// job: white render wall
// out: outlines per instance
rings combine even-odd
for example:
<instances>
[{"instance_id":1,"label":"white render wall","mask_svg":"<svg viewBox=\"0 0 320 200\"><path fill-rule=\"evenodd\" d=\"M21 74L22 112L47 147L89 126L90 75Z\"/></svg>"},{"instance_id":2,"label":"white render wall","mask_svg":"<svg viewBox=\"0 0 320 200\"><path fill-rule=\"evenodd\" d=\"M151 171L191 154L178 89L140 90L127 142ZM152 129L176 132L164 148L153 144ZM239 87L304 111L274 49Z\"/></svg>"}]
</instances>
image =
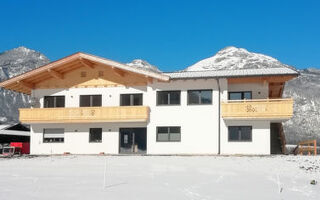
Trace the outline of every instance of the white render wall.
<instances>
[{"instance_id":1,"label":"white render wall","mask_svg":"<svg viewBox=\"0 0 320 200\"><path fill-rule=\"evenodd\" d=\"M146 123L88 123L86 124L42 124L32 125L31 132L31 150L30 148L31 154L62 154L65 152L69 152L72 154L98 154L102 152L108 154L119 154L119 128L124 127L146 127ZM64 128L65 131L64 136L64 143L43 143L43 128ZM102 143L89 143L89 128L102 128Z\"/></svg>"},{"instance_id":2,"label":"white render wall","mask_svg":"<svg viewBox=\"0 0 320 200\"><path fill-rule=\"evenodd\" d=\"M267 99L269 95L268 90L269 92L268 85L269 84L259 83L238 83L236 84L228 84L228 91L230 92L247 91L252 91L252 98L255 99Z\"/></svg>"},{"instance_id":3,"label":"white render wall","mask_svg":"<svg viewBox=\"0 0 320 200\"><path fill-rule=\"evenodd\" d=\"M171 81L170 84L164 83L155 83L148 88L148 93L149 105L151 109L150 118L150 122L148 125L148 131L147 152L150 154L218 154L218 119L219 121L218 110L219 103L218 94L218 88L216 80L212 79L204 80L206 79L199 79L197 80L183 80ZM181 142L156 142L156 126L181 126ZM196 90L198 89L213 89L212 105L187 105L187 90ZM181 105L174 106L156 106L156 93L160 90L181 90Z\"/></svg>"},{"instance_id":4,"label":"white render wall","mask_svg":"<svg viewBox=\"0 0 320 200\"><path fill-rule=\"evenodd\" d=\"M65 95L65 107L79 107L80 101L80 95L102 95L102 106L120 106L120 94L143 93L144 97L146 96L147 86L138 86L136 87L113 87L101 88L103 87L97 88L81 88L59 89L41 89L33 90L32 97L37 97L40 101L40 107L43 108L43 100L44 96L52 96ZM148 104L145 98L143 100L143 105L148 105Z\"/></svg>"},{"instance_id":5,"label":"white render wall","mask_svg":"<svg viewBox=\"0 0 320 200\"><path fill-rule=\"evenodd\" d=\"M235 120L225 120L221 127L221 154L245 154L262 155L266 155L270 154L270 121L256 120L249 120L245 121ZM252 142L228 142L228 126L252 126Z\"/></svg>"},{"instance_id":6,"label":"white render wall","mask_svg":"<svg viewBox=\"0 0 320 200\"><path fill-rule=\"evenodd\" d=\"M33 124L31 127L31 154L58 154L66 152L77 154L96 154L102 152L109 154L119 154L119 128L147 127L147 154L219 154L219 133L219 118L221 123L220 138L221 154L270 154L270 121L248 120L249 121L230 120L226 121L219 117L218 113L219 105L219 99L218 86L215 79L197 79L193 80L175 80L168 83L156 81L149 86L131 87L84 88L56 89L40 89L32 91L32 96L40 99L41 108L43 105L43 97L53 95L64 95L66 100L65 107L79 107L79 95L102 94L102 106L120 106L120 94L131 93L143 93L143 105L150 107L150 120L146 123L101 123L79 124ZM249 84L228 84L227 79L220 79L220 95L221 101L228 100L228 91L252 91L253 98L260 99L267 98L268 94L268 85L255 83ZM252 142L228 142L228 125L248 125L253 127ZM156 142L156 126L181 126L181 142ZM199 89L213 89L212 105L187 105L187 90L196 90ZM181 104L176 106L156 106L156 92L163 90L181 90ZM43 128L65 128L65 143L43 143ZM102 143L89 143L89 128L103 128Z\"/></svg>"}]
</instances>

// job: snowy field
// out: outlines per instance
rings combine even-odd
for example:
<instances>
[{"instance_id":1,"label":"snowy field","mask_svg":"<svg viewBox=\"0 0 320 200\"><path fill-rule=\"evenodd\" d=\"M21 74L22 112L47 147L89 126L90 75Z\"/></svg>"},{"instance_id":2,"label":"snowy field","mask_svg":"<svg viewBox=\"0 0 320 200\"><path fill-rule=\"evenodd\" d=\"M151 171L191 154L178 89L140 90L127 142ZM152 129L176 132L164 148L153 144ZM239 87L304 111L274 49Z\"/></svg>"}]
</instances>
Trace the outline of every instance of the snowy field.
<instances>
[{"instance_id":1,"label":"snowy field","mask_svg":"<svg viewBox=\"0 0 320 200\"><path fill-rule=\"evenodd\" d=\"M107 199L111 200L122 199L148 199L152 200L159 199L163 200L170 199L176 200L183 199L266 199L270 200L278 199L303 200L320 199L320 157L306 156L285 156L247 157L201 156L195 157L179 156L70 156L61 156L25 158L0 159L0 200L45 200L49 199L56 200L66 199L89 200ZM316 185L310 184L311 180L318 180Z\"/></svg>"}]
</instances>

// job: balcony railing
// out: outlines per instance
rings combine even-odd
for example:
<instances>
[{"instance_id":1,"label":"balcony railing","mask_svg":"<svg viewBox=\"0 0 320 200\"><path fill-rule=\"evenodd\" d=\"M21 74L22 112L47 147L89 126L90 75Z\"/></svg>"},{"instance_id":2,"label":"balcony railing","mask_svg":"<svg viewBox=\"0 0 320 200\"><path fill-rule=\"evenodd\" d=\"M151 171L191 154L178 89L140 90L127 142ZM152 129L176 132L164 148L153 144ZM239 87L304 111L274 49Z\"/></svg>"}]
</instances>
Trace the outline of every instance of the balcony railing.
<instances>
[{"instance_id":1,"label":"balcony railing","mask_svg":"<svg viewBox=\"0 0 320 200\"><path fill-rule=\"evenodd\" d=\"M293 115L293 99L268 99L246 100L230 100L226 102L221 102L222 110L222 117L226 119L290 119Z\"/></svg>"},{"instance_id":2,"label":"balcony railing","mask_svg":"<svg viewBox=\"0 0 320 200\"><path fill-rule=\"evenodd\" d=\"M116 107L87 107L65 108L37 108L23 109L19 109L20 113L20 121L23 123L80 123L103 122L144 122L148 121L149 117L149 107L145 106L120 106Z\"/></svg>"}]
</instances>

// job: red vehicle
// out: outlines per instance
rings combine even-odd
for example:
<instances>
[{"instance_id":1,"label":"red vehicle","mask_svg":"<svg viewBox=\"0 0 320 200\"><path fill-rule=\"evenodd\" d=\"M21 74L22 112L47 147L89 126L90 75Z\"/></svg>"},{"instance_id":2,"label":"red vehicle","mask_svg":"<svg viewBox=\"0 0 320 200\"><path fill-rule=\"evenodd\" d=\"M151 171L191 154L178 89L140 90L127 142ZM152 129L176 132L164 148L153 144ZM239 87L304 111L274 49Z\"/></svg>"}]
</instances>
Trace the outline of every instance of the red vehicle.
<instances>
[{"instance_id":1,"label":"red vehicle","mask_svg":"<svg viewBox=\"0 0 320 200\"><path fill-rule=\"evenodd\" d=\"M11 142L9 147L4 147L3 150L2 155L5 156L9 156L25 154L29 154L30 152L30 145L29 143L21 142Z\"/></svg>"}]
</instances>

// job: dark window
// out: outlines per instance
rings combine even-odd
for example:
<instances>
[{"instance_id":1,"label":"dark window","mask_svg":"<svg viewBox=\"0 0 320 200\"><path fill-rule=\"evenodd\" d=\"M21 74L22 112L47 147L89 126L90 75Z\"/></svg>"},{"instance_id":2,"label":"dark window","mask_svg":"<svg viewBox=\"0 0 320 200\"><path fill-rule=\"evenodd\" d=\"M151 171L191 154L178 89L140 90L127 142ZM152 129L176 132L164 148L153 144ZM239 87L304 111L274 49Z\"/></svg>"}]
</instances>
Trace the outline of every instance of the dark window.
<instances>
[{"instance_id":1,"label":"dark window","mask_svg":"<svg viewBox=\"0 0 320 200\"><path fill-rule=\"evenodd\" d=\"M102 128L90 128L89 137L89 142L92 143L101 143L102 141Z\"/></svg>"},{"instance_id":2,"label":"dark window","mask_svg":"<svg viewBox=\"0 0 320 200\"><path fill-rule=\"evenodd\" d=\"M123 106L135 106L142 105L143 103L143 95L141 94L121 94L120 97L120 105Z\"/></svg>"},{"instance_id":3,"label":"dark window","mask_svg":"<svg viewBox=\"0 0 320 200\"><path fill-rule=\"evenodd\" d=\"M229 92L228 99L231 100L241 100L248 99L252 99L252 92L250 91L246 91L244 92Z\"/></svg>"},{"instance_id":4,"label":"dark window","mask_svg":"<svg viewBox=\"0 0 320 200\"><path fill-rule=\"evenodd\" d=\"M65 96L45 96L44 99L44 108L50 108L61 107L65 107Z\"/></svg>"},{"instance_id":5,"label":"dark window","mask_svg":"<svg viewBox=\"0 0 320 200\"><path fill-rule=\"evenodd\" d=\"M181 127L157 127L157 141L160 142L170 142L168 141L176 142L180 142L181 140Z\"/></svg>"},{"instance_id":6,"label":"dark window","mask_svg":"<svg viewBox=\"0 0 320 200\"><path fill-rule=\"evenodd\" d=\"M252 126L229 126L228 129L228 140L233 142L244 141L252 141Z\"/></svg>"},{"instance_id":7,"label":"dark window","mask_svg":"<svg viewBox=\"0 0 320 200\"><path fill-rule=\"evenodd\" d=\"M191 105L208 104L212 104L212 90L188 90L188 104Z\"/></svg>"},{"instance_id":8,"label":"dark window","mask_svg":"<svg viewBox=\"0 0 320 200\"><path fill-rule=\"evenodd\" d=\"M49 129L44 129L43 134L43 142L46 143L63 143L64 141L64 129L62 128L51 128Z\"/></svg>"},{"instance_id":9,"label":"dark window","mask_svg":"<svg viewBox=\"0 0 320 200\"><path fill-rule=\"evenodd\" d=\"M157 105L180 105L180 91L158 91L157 94Z\"/></svg>"},{"instance_id":10,"label":"dark window","mask_svg":"<svg viewBox=\"0 0 320 200\"><path fill-rule=\"evenodd\" d=\"M102 95L80 95L80 107L100 107L102 103Z\"/></svg>"}]
</instances>

